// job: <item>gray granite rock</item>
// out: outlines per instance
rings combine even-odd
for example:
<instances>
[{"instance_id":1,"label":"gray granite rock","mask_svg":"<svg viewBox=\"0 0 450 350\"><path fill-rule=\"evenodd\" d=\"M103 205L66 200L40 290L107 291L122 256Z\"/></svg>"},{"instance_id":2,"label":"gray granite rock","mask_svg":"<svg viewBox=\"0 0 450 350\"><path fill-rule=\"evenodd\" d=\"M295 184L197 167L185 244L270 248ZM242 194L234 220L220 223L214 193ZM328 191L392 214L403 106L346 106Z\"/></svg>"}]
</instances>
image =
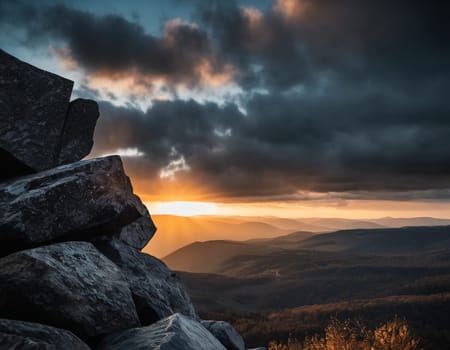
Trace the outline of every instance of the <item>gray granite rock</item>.
<instances>
[{"instance_id":1,"label":"gray granite rock","mask_svg":"<svg viewBox=\"0 0 450 350\"><path fill-rule=\"evenodd\" d=\"M95 350L194 350L225 350L222 344L208 331L197 321L179 314L175 314L150 326L146 327L131 329L105 338Z\"/></svg>"},{"instance_id":2,"label":"gray granite rock","mask_svg":"<svg viewBox=\"0 0 450 350\"><path fill-rule=\"evenodd\" d=\"M25 167L37 171L51 168L57 164L57 154L59 150L61 137L63 130L70 97L73 85L72 81L34 67L0 50L0 142L2 170ZM7 165L3 162L7 160Z\"/></svg>"},{"instance_id":3,"label":"gray granite rock","mask_svg":"<svg viewBox=\"0 0 450 350\"><path fill-rule=\"evenodd\" d=\"M73 163L36 174L26 176L15 181L0 184L0 254L5 254L28 247L38 246L51 241L86 240L96 235L121 235L122 228L138 219L147 223L148 230L136 233L136 241L142 243L153 236L155 229L146 208L134 194L129 178L125 175L120 157L112 156ZM133 241L131 229L127 234L127 242Z\"/></svg>"},{"instance_id":4,"label":"gray granite rock","mask_svg":"<svg viewBox=\"0 0 450 350\"><path fill-rule=\"evenodd\" d=\"M68 110L65 121L63 132L61 136L61 144L57 162L59 164L65 164L80 160L84 157L88 155L92 148L93 144L93 136L96 123L99 116L99 112L98 105L95 101L83 99L76 99L69 104Z\"/></svg>"},{"instance_id":5,"label":"gray granite rock","mask_svg":"<svg viewBox=\"0 0 450 350\"><path fill-rule=\"evenodd\" d=\"M245 346L244 341L238 332L228 323L224 321L201 320L203 326L207 329L224 345L227 350L245 350Z\"/></svg>"},{"instance_id":6,"label":"gray granite rock","mask_svg":"<svg viewBox=\"0 0 450 350\"><path fill-rule=\"evenodd\" d=\"M130 246L140 250L144 248L153 236L157 229L155 225L151 219L149 214L147 213L129 224L123 227L119 233L115 237L124 242Z\"/></svg>"},{"instance_id":7,"label":"gray granite rock","mask_svg":"<svg viewBox=\"0 0 450 350\"><path fill-rule=\"evenodd\" d=\"M69 103L73 85L72 81L30 65L17 59L0 49L0 178L8 178L45 170L64 164L80 160L90 152L93 144L92 139L96 122L99 115L97 103L90 100L78 99Z\"/></svg>"},{"instance_id":8,"label":"gray granite rock","mask_svg":"<svg viewBox=\"0 0 450 350\"><path fill-rule=\"evenodd\" d=\"M175 313L183 314L192 318L197 318L194 307L184 286L175 273L168 269L166 265L156 258L141 252L115 239L103 238L94 240L94 243L99 250L119 267L122 271L129 284L140 320L143 325L147 325L155 322Z\"/></svg>"},{"instance_id":9,"label":"gray granite rock","mask_svg":"<svg viewBox=\"0 0 450 350\"><path fill-rule=\"evenodd\" d=\"M70 331L56 328L36 323L5 319L0 319L0 349L17 350L89 350L90 348Z\"/></svg>"},{"instance_id":10,"label":"gray granite rock","mask_svg":"<svg viewBox=\"0 0 450 350\"><path fill-rule=\"evenodd\" d=\"M136 327L140 325L128 284L118 267L100 253L91 243L83 242L65 242L18 252L0 259L0 313L2 317L42 323L66 329L71 331L84 340L88 341L110 333Z\"/></svg>"}]
</instances>

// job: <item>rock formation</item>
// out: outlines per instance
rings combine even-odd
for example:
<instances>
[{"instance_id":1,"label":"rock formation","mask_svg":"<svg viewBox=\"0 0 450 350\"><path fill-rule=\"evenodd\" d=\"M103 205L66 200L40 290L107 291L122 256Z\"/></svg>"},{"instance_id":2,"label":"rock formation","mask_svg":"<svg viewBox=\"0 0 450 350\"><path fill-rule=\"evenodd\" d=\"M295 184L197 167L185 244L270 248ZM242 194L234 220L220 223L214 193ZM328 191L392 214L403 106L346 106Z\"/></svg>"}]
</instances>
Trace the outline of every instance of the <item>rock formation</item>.
<instances>
[{"instance_id":1,"label":"rock formation","mask_svg":"<svg viewBox=\"0 0 450 350\"><path fill-rule=\"evenodd\" d=\"M203 320L201 322L203 326L207 329L224 345L227 350L245 350L244 340L242 338L239 334L229 323L222 321Z\"/></svg>"},{"instance_id":2,"label":"rock formation","mask_svg":"<svg viewBox=\"0 0 450 350\"><path fill-rule=\"evenodd\" d=\"M32 321L57 326L71 331L84 339L96 338L106 334L140 325L128 284L119 268L97 250L91 243L83 242L64 242L18 252L5 257L0 260L0 311L2 317Z\"/></svg>"},{"instance_id":3,"label":"rock formation","mask_svg":"<svg viewBox=\"0 0 450 350\"><path fill-rule=\"evenodd\" d=\"M174 314L147 327L131 329L121 333L105 338L102 343L98 346L97 350L117 350L134 349L139 350L156 349L185 350L189 349L196 350L226 350L220 342L197 321L179 314Z\"/></svg>"},{"instance_id":4,"label":"rock formation","mask_svg":"<svg viewBox=\"0 0 450 350\"><path fill-rule=\"evenodd\" d=\"M69 164L0 184L0 238L1 250L8 253L19 248L33 247L57 240L86 240L92 236L106 234L123 236L127 242L133 242L137 248L142 248L154 234L155 228L146 208L133 193L129 178L125 175L120 156L107 157L77 162ZM127 240L126 233L121 233L121 228L141 218L145 218L137 226L143 226L147 228L145 237L141 234ZM129 232L128 236L133 236L133 232Z\"/></svg>"},{"instance_id":5,"label":"rock formation","mask_svg":"<svg viewBox=\"0 0 450 350\"><path fill-rule=\"evenodd\" d=\"M160 260L140 252L156 232L156 228L145 206L133 192L130 180L125 173L119 156L82 160L91 150L93 133L99 113L96 101L79 99L69 102L73 82L25 63L0 50L0 194L0 349L65 349L70 350L103 349L128 349L204 350L245 349L242 339L229 324L222 322L200 321L187 293L179 278Z\"/></svg>"},{"instance_id":6,"label":"rock formation","mask_svg":"<svg viewBox=\"0 0 450 350\"><path fill-rule=\"evenodd\" d=\"M198 318L188 295L176 274L169 270L163 262L147 254L142 253L136 249L116 240L106 237L106 239L97 239L93 242L99 250L119 267L124 273L125 277L129 284L138 314L143 325L148 325L164 318L178 312L193 318Z\"/></svg>"},{"instance_id":7,"label":"rock formation","mask_svg":"<svg viewBox=\"0 0 450 350\"><path fill-rule=\"evenodd\" d=\"M60 146L58 153L57 164L64 164L69 163L88 155L93 145L93 134L96 123L99 116L99 111L97 103L91 100L77 99L70 102L68 108L65 120L63 132L61 136Z\"/></svg>"},{"instance_id":8,"label":"rock formation","mask_svg":"<svg viewBox=\"0 0 450 350\"><path fill-rule=\"evenodd\" d=\"M11 320L0 319L0 349L17 350L54 350L58 349L71 350L89 350L89 347L71 332L53 327L35 323Z\"/></svg>"},{"instance_id":9,"label":"rock formation","mask_svg":"<svg viewBox=\"0 0 450 350\"><path fill-rule=\"evenodd\" d=\"M0 50L0 160L4 169L1 176L6 177L49 169L55 166L79 160L88 154L92 146L92 138L95 124L99 115L97 104L93 101L80 100L69 103L73 85L71 81L27 64Z\"/></svg>"}]
</instances>

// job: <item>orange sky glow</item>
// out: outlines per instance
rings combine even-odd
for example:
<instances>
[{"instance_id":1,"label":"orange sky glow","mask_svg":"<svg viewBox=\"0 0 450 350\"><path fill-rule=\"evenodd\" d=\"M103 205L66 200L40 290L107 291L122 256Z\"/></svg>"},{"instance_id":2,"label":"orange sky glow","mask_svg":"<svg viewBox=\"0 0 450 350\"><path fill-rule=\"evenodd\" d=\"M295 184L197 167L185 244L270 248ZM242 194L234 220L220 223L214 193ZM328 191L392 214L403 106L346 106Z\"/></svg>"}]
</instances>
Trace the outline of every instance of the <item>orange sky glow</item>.
<instances>
[{"instance_id":1,"label":"orange sky glow","mask_svg":"<svg viewBox=\"0 0 450 350\"><path fill-rule=\"evenodd\" d=\"M237 216L272 216L288 218L331 217L335 217L351 219L371 219L383 217L423 217L427 216L441 218L448 218L450 210L450 203L431 203L415 201L401 202L396 201L356 200L347 201L339 206L334 206L326 204L303 202L267 202L231 203L188 201L178 200L180 201L159 201L145 202L151 213L152 214L168 214L181 216L204 215Z\"/></svg>"},{"instance_id":2,"label":"orange sky glow","mask_svg":"<svg viewBox=\"0 0 450 350\"><path fill-rule=\"evenodd\" d=\"M181 216L204 215L233 216L273 216L285 218L327 218L370 219L385 217L423 217L450 218L450 203L446 201L408 200L347 199L340 199L339 194L315 193L311 192L306 194L312 199L306 200L266 200L259 198L229 198L211 188L208 184L185 179L181 181L174 176L173 178L162 178L155 181L136 176L131 176L135 191L145 203L151 214L168 214Z\"/></svg>"}]
</instances>

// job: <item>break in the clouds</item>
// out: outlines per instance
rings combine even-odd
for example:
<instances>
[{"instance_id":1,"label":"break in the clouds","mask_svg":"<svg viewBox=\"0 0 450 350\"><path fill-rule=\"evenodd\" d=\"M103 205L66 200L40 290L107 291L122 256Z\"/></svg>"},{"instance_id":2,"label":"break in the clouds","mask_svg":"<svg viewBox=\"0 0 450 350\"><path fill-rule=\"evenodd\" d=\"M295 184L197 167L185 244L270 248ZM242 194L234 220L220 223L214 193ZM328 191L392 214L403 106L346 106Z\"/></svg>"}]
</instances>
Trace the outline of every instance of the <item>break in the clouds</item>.
<instances>
[{"instance_id":1,"label":"break in the clouds","mask_svg":"<svg viewBox=\"0 0 450 350\"><path fill-rule=\"evenodd\" d=\"M150 32L142 21L124 16L72 8L56 2L38 7L34 2L2 2L1 26L21 33L16 47L51 47L50 53L72 70L79 69L84 73L84 91L95 95L101 87L108 86L109 91L101 105L101 118L96 135L95 154L107 154L122 149L130 175L148 184L167 182L204 186L218 198L237 198L326 199L328 195L305 196L304 193L331 193L342 198L447 198L450 174L450 22L446 19L450 5L440 1L298 0L276 0L264 7L236 1L185 1L192 15L186 18L167 18L158 33ZM130 104L116 104L121 94L130 98L147 98L151 100L150 108L142 110ZM192 91L188 99L177 90L181 85ZM154 91L157 85L172 93L166 95ZM139 11L158 10L148 5ZM221 88L220 102L214 97ZM201 98L194 93L201 90Z\"/></svg>"}]
</instances>

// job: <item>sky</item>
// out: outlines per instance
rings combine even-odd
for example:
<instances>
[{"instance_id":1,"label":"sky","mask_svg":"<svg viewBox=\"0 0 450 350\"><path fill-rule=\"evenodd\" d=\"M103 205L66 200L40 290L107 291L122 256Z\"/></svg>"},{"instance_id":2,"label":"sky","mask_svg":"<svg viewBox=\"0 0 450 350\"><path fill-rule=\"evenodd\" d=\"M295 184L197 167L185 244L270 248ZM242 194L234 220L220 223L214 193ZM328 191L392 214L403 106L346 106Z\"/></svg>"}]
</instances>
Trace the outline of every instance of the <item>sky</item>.
<instances>
[{"instance_id":1,"label":"sky","mask_svg":"<svg viewBox=\"0 0 450 350\"><path fill-rule=\"evenodd\" d=\"M432 0L266 0L228 1L210 0L124 1L0 0L0 47L18 58L76 81L73 96L98 100L101 114L97 127L92 155L121 154L136 191L154 212L170 212L174 208L191 208L191 212L218 214L269 215L296 217L319 216L338 217L423 216L450 217L450 75L450 27L448 2Z\"/></svg>"}]
</instances>

